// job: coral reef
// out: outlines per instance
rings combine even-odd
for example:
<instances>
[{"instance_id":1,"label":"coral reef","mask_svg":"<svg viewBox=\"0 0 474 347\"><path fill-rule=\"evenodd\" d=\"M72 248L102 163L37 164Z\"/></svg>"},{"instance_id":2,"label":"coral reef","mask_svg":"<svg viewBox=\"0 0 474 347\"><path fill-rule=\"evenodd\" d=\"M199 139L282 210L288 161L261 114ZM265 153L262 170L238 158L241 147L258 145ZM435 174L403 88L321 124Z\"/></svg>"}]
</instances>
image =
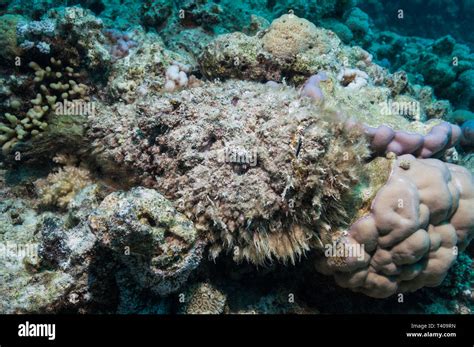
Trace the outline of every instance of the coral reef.
<instances>
[{"instance_id":1,"label":"coral reef","mask_svg":"<svg viewBox=\"0 0 474 347\"><path fill-rule=\"evenodd\" d=\"M23 50L27 50L35 48L42 54L47 54L51 53L50 43L48 43L55 34L56 26L55 20L47 19L39 21L24 22L24 21L18 23L16 27L17 33L17 40L19 41L19 45Z\"/></svg>"},{"instance_id":2,"label":"coral reef","mask_svg":"<svg viewBox=\"0 0 474 347\"><path fill-rule=\"evenodd\" d=\"M474 236L473 55L468 44L472 35L459 36L461 23L453 26L452 36L445 33L420 38L405 30L396 31L393 21L373 19L372 11L395 8L376 0L266 1L194 0L88 0L72 2L14 0L0 3L0 146L0 313L133 313L164 314L380 312L413 313L470 313L474 308L470 241ZM403 292L408 305L398 307L390 296ZM449 16L468 7L466 1L457 7L449 6Z\"/></svg>"},{"instance_id":3,"label":"coral reef","mask_svg":"<svg viewBox=\"0 0 474 347\"><path fill-rule=\"evenodd\" d=\"M474 37L472 33L466 33L465 28L469 27L470 19L474 14L474 10L471 1L459 1L447 3L439 0L435 0L428 3L421 1L400 0L395 2L390 2L377 0L359 1L359 6L369 14L377 26L400 33L407 36L414 36L434 38L445 35L449 33L455 35L456 39L474 44ZM386 13L396 13L400 9L404 10L403 26L399 25L400 19L396 16L381 16L375 14ZM416 15L423 12L423 16ZM438 25L431 25L434 21Z\"/></svg>"},{"instance_id":4,"label":"coral reef","mask_svg":"<svg viewBox=\"0 0 474 347\"><path fill-rule=\"evenodd\" d=\"M198 265L201 258L203 243L197 240L197 233L188 220L176 213L167 201L154 191L137 188L127 194L143 196L142 204L127 205L125 193L114 193L103 199L104 191L93 184L78 192L68 204L67 214L55 216L49 212L39 214L30 207L32 203L26 200L1 200L2 218L0 222L2 247L12 243L10 257L0 257L2 269L0 274L4 280L0 285L1 300L0 309L2 313L36 312L41 313L73 309L85 312L103 310L110 312L130 304L130 288L136 294L151 289L165 296L182 285L191 271ZM107 205L112 203L121 205L125 210L108 210ZM112 227L118 220L128 221L127 225L122 224L117 230ZM153 261L145 258L152 255L146 249L154 253ZM147 224L157 222L153 227ZM138 215L142 212L151 214ZM157 205L149 204L158 201ZM155 304L160 303L157 297Z\"/></svg>"},{"instance_id":5,"label":"coral reef","mask_svg":"<svg viewBox=\"0 0 474 347\"><path fill-rule=\"evenodd\" d=\"M167 50L163 42L157 35L149 33L135 33L140 37L141 45L140 49L125 57L115 62L110 69L106 91L112 98L120 98L130 103L141 97L153 92L162 91L165 87L167 81L171 81L175 84L174 79L179 79L179 71L177 76L173 75L171 79L167 77L166 71L171 66L175 66L181 69L190 72L191 68L187 61L174 52ZM186 81L183 77L182 83L189 84L195 80L186 74ZM170 86L171 82L167 84Z\"/></svg>"},{"instance_id":6,"label":"coral reef","mask_svg":"<svg viewBox=\"0 0 474 347\"><path fill-rule=\"evenodd\" d=\"M281 81L283 77L293 77L293 75L308 76L322 70L334 69L335 62L341 59L342 51L341 42L334 33L317 27L305 19L290 14L281 17L273 21L268 30L264 30L254 36L250 36L237 32L219 36L206 47L199 58L200 69L207 78L237 78L255 80L268 80Z\"/></svg>"},{"instance_id":7,"label":"coral reef","mask_svg":"<svg viewBox=\"0 0 474 347\"><path fill-rule=\"evenodd\" d=\"M0 16L0 43L2 50L0 54L0 58L6 63L13 64L13 58L20 54L20 48L18 45L18 41L17 37L16 28L19 22L23 20L23 16L8 14Z\"/></svg>"},{"instance_id":8,"label":"coral reef","mask_svg":"<svg viewBox=\"0 0 474 347\"><path fill-rule=\"evenodd\" d=\"M472 75L474 59L468 46L456 42L450 35L436 40L424 39L401 36L391 32L381 31L367 49L374 54L378 61L385 59L390 60L390 70L405 70L413 82L428 84L433 88L437 97L449 100L458 109L473 109L473 95ZM402 54L397 53L403 50Z\"/></svg>"},{"instance_id":9,"label":"coral reef","mask_svg":"<svg viewBox=\"0 0 474 347\"><path fill-rule=\"evenodd\" d=\"M24 200L2 199L3 218L2 223L2 246L10 246L11 252L9 257L1 257L1 276L0 291L1 295L0 308L1 313L51 313L68 303L68 294L80 287L87 288L87 278L81 280L81 274L87 277L88 254L93 243L93 234L81 232L81 228L72 229L67 232L57 226L62 224L57 217L48 213L39 215L30 207L31 203Z\"/></svg>"}]
</instances>

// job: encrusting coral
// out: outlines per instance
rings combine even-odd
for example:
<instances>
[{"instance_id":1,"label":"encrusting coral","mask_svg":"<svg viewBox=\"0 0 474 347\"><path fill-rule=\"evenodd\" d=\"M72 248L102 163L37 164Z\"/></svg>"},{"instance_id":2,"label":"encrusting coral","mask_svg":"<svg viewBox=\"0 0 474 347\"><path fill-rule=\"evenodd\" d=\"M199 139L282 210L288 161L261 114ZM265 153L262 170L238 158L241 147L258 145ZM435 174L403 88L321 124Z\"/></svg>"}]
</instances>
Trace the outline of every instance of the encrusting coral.
<instances>
[{"instance_id":1,"label":"encrusting coral","mask_svg":"<svg viewBox=\"0 0 474 347\"><path fill-rule=\"evenodd\" d=\"M142 288L146 288L160 295L166 295L178 289L187 279L192 270L196 268L202 258L203 242L198 239L198 232L194 227L191 221L175 210L171 203L155 190L138 187L128 192L116 192L107 196L89 219L89 225L93 233L102 241L104 246L112 250L120 263L128 270L127 274Z\"/></svg>"}]
</instances>

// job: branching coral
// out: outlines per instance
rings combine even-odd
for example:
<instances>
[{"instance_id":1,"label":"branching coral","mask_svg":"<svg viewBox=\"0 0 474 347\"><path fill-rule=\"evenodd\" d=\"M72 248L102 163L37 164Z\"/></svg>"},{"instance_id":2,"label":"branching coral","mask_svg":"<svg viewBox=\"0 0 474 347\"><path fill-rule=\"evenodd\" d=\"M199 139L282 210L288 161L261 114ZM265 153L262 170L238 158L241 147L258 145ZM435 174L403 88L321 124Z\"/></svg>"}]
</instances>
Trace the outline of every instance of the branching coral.
<instances>
[{"instance_id":1,"label":"branching coral","mask_svg":"<svg viewBox=\"0 0 474 347\"><path fill-rule=\"evenodd\" d=\"M51 43L53 38L56 33L56 22L51 19L43 19L45 20L28 22L26 21L22 21L17 24L17 33L19 45L23 50L27 50L31 49L35 47L40 53L47 54L51 53Z\"/></svg>"},{"instance_id":2,"label":"branching coral","mask_svg":"<svg viewBox=\"0 0 474 347\"><path fill-rule=\"evenodd\" d=\"M69 101L74 100L87 101L88 87L81 83L77 83L76 80L81 77L80 73L76 72L73 67L63 65L62 61L51 57L49 66L43 68L35 62L30 62L29 67L34 71L33 86L33 93L36 93L36 97L23 104L15 98L10 104L14 108L14 114L8 112L4 116L5 122L0 124L0 142L4 154L8 153L17 142L24 141L41 135L48 127L48 122L52 117L59 116L67 112Z\"/></svg>"},{"instance_id":3,"label":"branching coral","mask_svg":"<svg viewBox=\"0 0 474 347\"><path fill-rule=\"evenodd\" d=\"M425 286L437 286L442 282L448 270L456 259L458 252L464 250L474 236L474 181L472 176L465 168L451 164L447 164L435 159L417 159L410 155L403 155L389 164L391 172L387 181L377 193L371 204L369 214L364 214L361 210L361 216L347 231L337 237L332 235L332 241L342 247L351 248L354 253L347 253L343 256L328 254L317 262L317 268L324 273L333 274L340 285L373 297L384 298L398 292L413 291ZM358 253L351 247L361 247ZM379 158L380 163L386 159Z\"/></svg>"}]
</instances>

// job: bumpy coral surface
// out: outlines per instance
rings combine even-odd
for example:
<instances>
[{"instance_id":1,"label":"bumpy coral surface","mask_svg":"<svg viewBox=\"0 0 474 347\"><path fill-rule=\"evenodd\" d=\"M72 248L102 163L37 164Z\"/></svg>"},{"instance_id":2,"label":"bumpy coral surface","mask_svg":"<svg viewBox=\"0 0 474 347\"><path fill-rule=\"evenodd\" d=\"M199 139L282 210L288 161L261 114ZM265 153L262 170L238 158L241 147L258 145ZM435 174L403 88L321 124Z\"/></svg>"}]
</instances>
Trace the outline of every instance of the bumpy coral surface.
<instances>
[{"instance_id":1,"label":"bumpy coral surface","mask_svg":"<svg viewBox=\"0 0 474 347\"><path fill-rule=\"evenodd\" d=\"M392 171L386 184L379 190L371 204L370 213L361 217L349 229L347 235L343 236L337 241L348 245L364 245L361 258L357 258L354 252L340 263L331 257L318 262L318 266L324 273L334 273L337 282L341 285L377 298L385 298L398 292L413 291L425 286L437 286L442 282L459 251L463 250L474 236L474 181L472 176L465 168L431 159L416 159L410 155L403 155L394 161Z\"/></svg>"},{"instance_id":2,"label":"bumpy coral surface","mask_svg":"<svg viewBox=\"0 0 474 347\"><path fill-rule=\"evenodd\" d=\"M185 295L185 304L181 311L184 314L220 314L224 312L226 301L226 296L221 292L208 283L200 283L189 288L187 295Z\"/></svg>"},{"instance_id":3,"label":"bumpy coral surface","mask_svg":"<svg viewBox=\"0 0 474 347\"><path fill-rule=\"evenodd\" d=\"M423 158L427 158L442 154L448 149L456 145L459 141L461 137L461 129L456 125L445 122L434 126L429 133L424 136L420 134L412 133L401 131L395 131L383 124L377 128L365 127L365 131L370 139L371 147L375 152L384 154L392 152L398 155L407 154L411 154Z\"/></svg>"}]
</instances>

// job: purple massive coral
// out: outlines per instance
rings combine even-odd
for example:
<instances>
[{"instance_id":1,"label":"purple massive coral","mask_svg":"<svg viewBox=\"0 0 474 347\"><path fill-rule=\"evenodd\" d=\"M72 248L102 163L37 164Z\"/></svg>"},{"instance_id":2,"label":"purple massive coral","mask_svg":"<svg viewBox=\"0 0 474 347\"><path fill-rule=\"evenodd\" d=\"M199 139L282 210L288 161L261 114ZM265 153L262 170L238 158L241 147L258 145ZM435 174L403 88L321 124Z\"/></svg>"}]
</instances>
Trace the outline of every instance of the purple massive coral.
<instances>
[{"instance_id":1,"label":"purple massive coral","mask_svg":"<svg viewBox=\"0 0 474 347\"><path fill-rule=\"evenodd\" d=\"M446 122L433 126L428 134L424 135L416 133L399 130L395 130L386 125L381 125L375 128L364 124L360 124L356 119L344 120L344 117L339 117L341 121L345 121L347 127L361 127L367 136L372 150L376 155L384 155L391 151L397 155L412 154L418 157L423 158L436 157L441 155L448 149L456 145L461 138L461 128L457 125ZM325 72L321 72L311 76L302 87L300 94L301 96L308 97L318 102L324 100L324 96L319 84L329 79ZM467 143L470 135L472 133L471 128L468 123L463 131L466 135L463 143Z\"/></svg>"},{"instance_id":2,"label":"purple massive coral","mask_svg":"<svg viewBox=\"0 0 474 347\"><path fill-rule=\"evenodd\" d=\"M411 155L403 155L391 164L392 170L388 180L377 193L371 204L369 212L363 215L338 239L333 239L335 243L342 244L361 250L357 257L353 254L343 258L322 257L317 263L317 268L324 273L333 274L339 285L376 298L385 298L398 292L413 291L425 286L436 286L441 283L455 260L459 251L465 249L474 235L474 181L472 175L465 168L451 164L447 164L435 159L417 159ZM378 161L387 161L383 157Z\"/></svg>"}]
</instances>

